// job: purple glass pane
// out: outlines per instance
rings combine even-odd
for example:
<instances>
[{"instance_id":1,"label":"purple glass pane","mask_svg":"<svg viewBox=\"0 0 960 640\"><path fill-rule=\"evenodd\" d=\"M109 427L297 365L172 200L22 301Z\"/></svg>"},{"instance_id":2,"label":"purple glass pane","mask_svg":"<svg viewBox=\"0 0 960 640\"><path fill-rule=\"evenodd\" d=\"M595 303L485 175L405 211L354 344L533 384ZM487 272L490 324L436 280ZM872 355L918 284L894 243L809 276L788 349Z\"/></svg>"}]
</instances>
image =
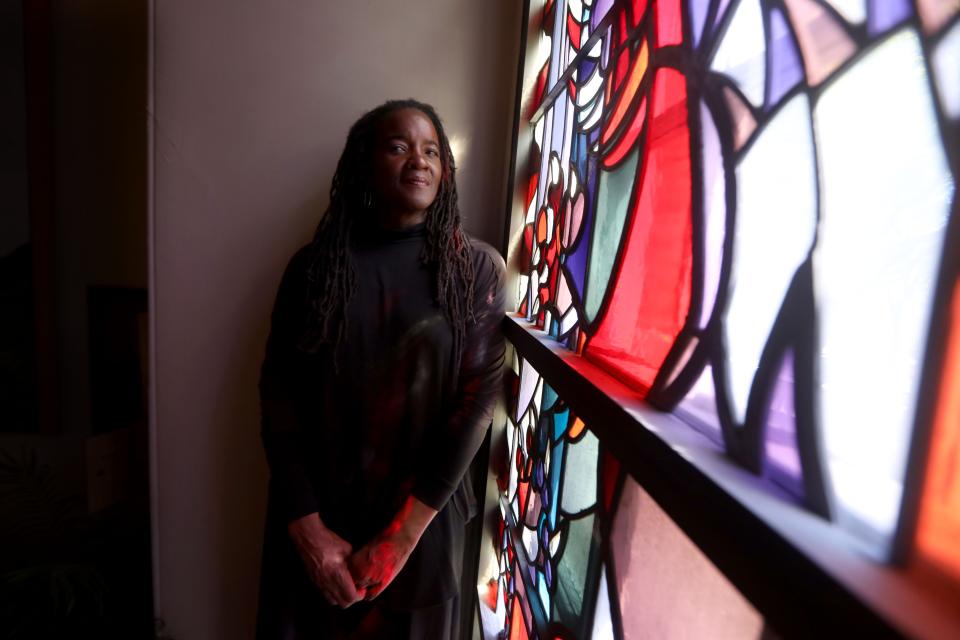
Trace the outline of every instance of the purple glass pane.
<instances>
[{"instance_id":1,"label":"purple glass pane","mask_svg":"<svg viewBox=\"0 0 960 640\"><path fill-rule=\"evenodd\" d=\"M710 2L707 0L692 0L688 3L691 16L693 28L694 47L698 46L703 30Z\"/></svg>"},{"instance_id":2,"label":"purple glass pane","mask_svg":"<svg viewBox=\"0 0 960 640\"><path fill-rule=\"evenodd\" d=\"M884 32L911 16L911 8L908 0L871 0L869 4L868 21L868 32L871 36Z\"/></svg>"},{"instance_id":3,"label":"purple glass pane","mask_svg":"<svg viewBox=\"0 0 960 640\"><path fill-rule=\"evenodd\" d=\"M711 365L706 365L699 379L674 411L675 415L695 429L703 434L716 444L723 448L723 439L716 408L715 389Z\"/></svg>"},{"instance_id":4,"label":"purple glass pane","mask_svg":"<svg viewBox=\"0 0 960 640\"><path fill-rule=\"evenodd\" d=\"M587 259L589 251L594 213L594 197L588 197L585 204L582 223L581 237L579 243L574 251L568 255L565 265L571 278L571 284L576 290L581 300L585 299L584 285ZM597 185L596 156L590 156L590 170L587 176L585 191L589 194L596 194ZM588 138L591 146L599 135L600 128L597 127Z\"/></svg>"},{"instance_id":5,"label":"purple glass pane","mask_svg":"<svg viewBox=\"0 0 960 640\"><path fill-rule=\"evenodd\" d=\"M770 25L768 51L770 56L768 89L767 109L777 104L783 96L803 78L803 69L799 54L791 33L780 10L772 9L770 16Z\"/></svg>"},{"instance_id":6,"label":"purple glass pane","mask_svg":"<svg viewBox=\"0 0 960 640\"><path fill-rule=\"evenodd\" d=\"M595 28L608 12L613 4L613 0L595 0L593 12L590 23L591 23L591 32Z\"/></svg>"},{"instance_id":7,"label":"purple glass pane","mask_svg":"<svg viewBox=\"0 0 960 640\"><path fill-rule=\"evenodd\" d=\"M803 474L796 441L796 420L794 397L793 352L789 350L783 358L779 372L775 381L766 422L764 474L773 481L801 499L804 497L803 482Z\"/></svg>"},{"instance_id":8,"label":"purple glass pane","mask_svg":"<svg viewBox=\"0 0 960 640\"><path fill-rule=\"evenodd\" d=\"M714 25L714 29L720 23L724 16L727 10L730 0L720 0L718 4L718 8L715 16ZM707 33L704 33L704 37L706 37Z\"/></svg>"}]
</instances>

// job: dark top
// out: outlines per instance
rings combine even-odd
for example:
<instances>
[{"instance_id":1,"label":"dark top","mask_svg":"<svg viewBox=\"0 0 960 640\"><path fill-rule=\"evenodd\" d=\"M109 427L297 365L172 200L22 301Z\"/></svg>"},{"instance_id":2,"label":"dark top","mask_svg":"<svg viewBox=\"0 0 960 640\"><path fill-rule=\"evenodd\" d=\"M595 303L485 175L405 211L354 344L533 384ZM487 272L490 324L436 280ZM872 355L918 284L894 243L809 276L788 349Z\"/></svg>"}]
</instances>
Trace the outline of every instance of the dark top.
<instances>
[{"instance_id":1,"label":"dark top","mask_svg":"<svg viewBox=\"0 0 960 640\"><path fill-rule=\"evenodd\" d=\"M430 526L393 586L409 582L418 565L430 561L422 547L453 544L448 538L458 535L444 508L458 487L485 433L499 388L504 349L500 326L504 311L504 260L489 245L471 240L470 249L475 272L474 323L468 321L460 367L454 372L453 331L434 299L435 275L419 260L425 242L424 225L404 230L367 232L351 249L359 285L349 305L347 334L334 364L330 349L311 355L296 348L307 317L307 269L310 249L304 247L292 258L279 287L261 375L262 437L270 469L269 520L280 526L317 510L325 524L357 548L384 529L410 493L441 513ZM414 576L419 595L393 593L392 600L411 605L440 601L456 592L453 576ZM466 515L461 497L458 510L462 520Z\"/></svg>"}]
</instances>

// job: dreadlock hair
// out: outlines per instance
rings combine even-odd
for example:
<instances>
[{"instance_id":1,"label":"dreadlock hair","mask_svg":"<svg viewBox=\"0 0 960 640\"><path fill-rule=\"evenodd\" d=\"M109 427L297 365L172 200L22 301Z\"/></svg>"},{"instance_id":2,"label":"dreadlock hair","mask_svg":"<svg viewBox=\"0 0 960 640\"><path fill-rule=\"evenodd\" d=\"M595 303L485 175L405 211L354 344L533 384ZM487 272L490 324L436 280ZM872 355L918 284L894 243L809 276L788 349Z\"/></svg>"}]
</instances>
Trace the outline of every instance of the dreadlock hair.
<instances>
[{"instance_id":1,"label":"dreadlock hair","mask_svg":"<svg viewBox=\"0 0 960 640\"><path fill-rule=\"evenodd\" d=\"M350 129L331 184L329 204L317 228L309 251L310 255L307 277L308 319L299 347L309 353L316 353L325 345L331 345L336 366L338 350L344 339L348 323L347 307L357 287L357 277L350 255L351 232L354 228L368 226L375 215L370 186L371 153L377 142L380 124L385 116L397 110L416 109L429 118L438 135L441 149L442 179L435 199L425 214L425 244L419 260L435 273L435 299L453 329L455 363L458 368L468 322L476 322L473 313L474 270L460 216L455 178L455 161L441 121L433 107L412 99L389 101L364 114Z\"/></svg>"}]
</instances>

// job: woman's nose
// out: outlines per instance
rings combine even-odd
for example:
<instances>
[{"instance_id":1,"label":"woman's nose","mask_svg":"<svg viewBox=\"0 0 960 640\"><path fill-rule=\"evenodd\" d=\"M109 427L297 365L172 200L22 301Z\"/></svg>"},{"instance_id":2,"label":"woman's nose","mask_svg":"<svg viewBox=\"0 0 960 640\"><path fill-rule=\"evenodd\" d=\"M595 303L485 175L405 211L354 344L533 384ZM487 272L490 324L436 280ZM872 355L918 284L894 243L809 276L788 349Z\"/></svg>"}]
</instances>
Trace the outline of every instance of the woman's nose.
<instances>
[{"instance_id":1,"label":"woman's nose","mask_svg":"<svg viewBox=\"0 0 960 640\"><path fill-rule=\"evenodd\" d=\"M424 153L417 150L412 151L408 160L408 164L413 167L426 167L426 159Z\"/></svg>"}]
</instances>

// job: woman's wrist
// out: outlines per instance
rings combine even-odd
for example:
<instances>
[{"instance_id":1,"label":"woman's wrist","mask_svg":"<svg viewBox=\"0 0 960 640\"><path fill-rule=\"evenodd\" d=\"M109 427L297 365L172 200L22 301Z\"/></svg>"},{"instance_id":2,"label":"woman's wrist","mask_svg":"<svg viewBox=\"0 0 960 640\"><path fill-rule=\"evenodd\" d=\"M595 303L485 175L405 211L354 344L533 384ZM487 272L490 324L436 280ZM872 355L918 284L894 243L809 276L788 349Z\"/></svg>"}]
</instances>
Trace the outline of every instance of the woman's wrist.
<instances>
[{"instance_id":1,"label":"woman's wrist","mask_svg":"<svg viewBox=\"0 0 960 640\"><path fill-rule=\"evenodd\" d=\"M330 531L326 528L317 512L313 512L289 522L287 528L290 536L296 546L301 549L307 546L314 546L318 540L322 540L330 535Z\"/></svg>"},{"instance_id":2,"label":"woman's wrist","mask_svg":"<svg viewBox=\"0 0 960 640\"><path fill-rule=\"evenodd\" d=\"M411 495L406 500L400 510L396 515L386 531L387 535L400 545L412 549L417 543L437 512L423 502Z\"/></svg>"}]
</instances>

